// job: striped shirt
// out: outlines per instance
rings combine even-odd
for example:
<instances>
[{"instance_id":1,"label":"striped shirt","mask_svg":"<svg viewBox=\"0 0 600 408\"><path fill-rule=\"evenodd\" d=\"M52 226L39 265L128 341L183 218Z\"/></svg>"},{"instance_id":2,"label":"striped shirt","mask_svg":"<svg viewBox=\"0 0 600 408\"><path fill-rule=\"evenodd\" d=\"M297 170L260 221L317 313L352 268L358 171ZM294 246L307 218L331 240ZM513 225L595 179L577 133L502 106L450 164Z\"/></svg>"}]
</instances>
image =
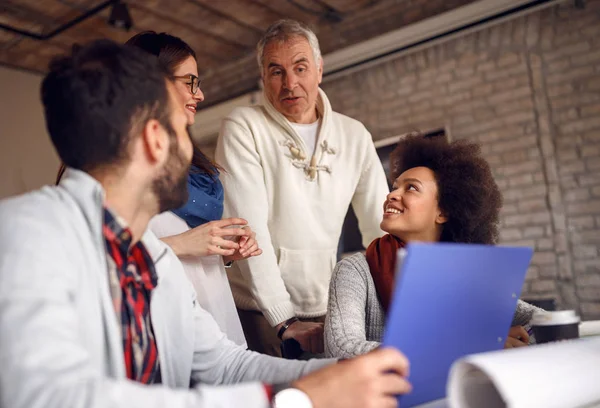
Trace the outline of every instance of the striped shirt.
<instances>
[{"instance_id":1,"label":"striped shirt","mask_svg":"<svg viewBox=\"0 0 600 408\"><path fill-rule=\"evenodd\" d=\"M150 305L151 293L157 283L157 277L152 259L143 244L139 241L131 247L132 237L130 230L105 207L103 230L108 257L109 269L109 280L111 295L117 317L121 326L124 356L127 378L146 384L160 382L160 373L157 347L154 336L150 315Z\"/></svg>"}]
</instances>

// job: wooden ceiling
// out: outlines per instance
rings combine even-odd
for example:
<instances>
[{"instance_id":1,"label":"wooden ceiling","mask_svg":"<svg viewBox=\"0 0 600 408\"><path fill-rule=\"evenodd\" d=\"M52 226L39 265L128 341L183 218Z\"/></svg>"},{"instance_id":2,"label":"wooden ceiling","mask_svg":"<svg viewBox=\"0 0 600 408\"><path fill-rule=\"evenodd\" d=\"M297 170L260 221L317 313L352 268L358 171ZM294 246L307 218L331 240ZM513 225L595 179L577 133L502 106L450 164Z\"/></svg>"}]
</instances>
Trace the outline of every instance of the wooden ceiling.
<instances>
[{"instance_id":1,"label":"wooden ceiling","mask_svg":"<svg viewBox=\"0 0 600 408\"><path fill-rule=\"evenodd\" d=\"M0 64L43 73L53 56L67 52L73 43L80 43L99 38L110 38L119 42L124 42L138 32L146 30L164 31L182 38L197 51L200 72L203 77L207 105L236 96L257 87L259 75L254 56L254 48L262 33L271 23L282 18L290 18L302 21L312 26L319 38L323 54L342 48L465 4L474 0L127 0L127 5L133 21L133 29L126 31L113 27L107 23L111 7L46 40L39 40L0 29ZM22 30L43 35L51 32L104 2L100 0L0 0L0 23Z\"/></svg>"}]
</instances>

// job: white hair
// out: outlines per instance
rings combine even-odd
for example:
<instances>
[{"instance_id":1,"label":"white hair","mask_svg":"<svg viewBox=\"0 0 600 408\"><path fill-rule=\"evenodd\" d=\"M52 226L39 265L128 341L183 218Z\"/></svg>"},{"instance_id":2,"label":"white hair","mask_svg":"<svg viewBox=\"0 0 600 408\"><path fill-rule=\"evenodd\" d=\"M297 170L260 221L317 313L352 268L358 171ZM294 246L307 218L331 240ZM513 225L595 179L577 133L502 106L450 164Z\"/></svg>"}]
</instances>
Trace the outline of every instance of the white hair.
<instances>
[{"instance_id":1,"label":"white hair","mask_svg":"<svg viewBox=\"0 0 600 408\"><path fill-rule=\"evenodd\" d=\"M284 19L276 22L269 27L259 41L256 48L257 54L257 60L261 74L263 74L264 50L267 45L274 41L285 42L296 36L300 36L306 39L310 46L311 47L314 59L317 66L320 64L322 58L318 40L314 32L304 24L294 20Z\"/></svg>"}]
</instances>

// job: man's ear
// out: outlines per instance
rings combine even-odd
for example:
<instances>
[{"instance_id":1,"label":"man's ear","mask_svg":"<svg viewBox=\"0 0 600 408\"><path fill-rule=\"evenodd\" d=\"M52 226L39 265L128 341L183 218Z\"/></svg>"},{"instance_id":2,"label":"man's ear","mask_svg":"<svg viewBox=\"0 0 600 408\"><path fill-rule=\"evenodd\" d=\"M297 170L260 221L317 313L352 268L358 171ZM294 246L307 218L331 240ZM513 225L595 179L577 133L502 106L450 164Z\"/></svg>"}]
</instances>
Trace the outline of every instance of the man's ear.
<instances>
[{"instance_id":1,"label":"man's ear","mask_svg":"<svg viewBox=\"0 0 600 408\"><path fill-rule=\"evenodd\" d=\"M169 149L169 139L167 133L159 121L155 119L150 119L144 126L142 133L142 140L145 152L148 159L151 163L156 164L166 161Z\"/></svg>"},{"instance_id":2,"label":"man's ear","mask_svg":"<svg viewBox=\"0 0 600 408\"><path fill-rule=\"evenodd\" d=\"M319 62L318 63L318 76L319 74L318 80L318 84L320 85L322 81L323 73L323 58L321 57Z\"/></svg>"}]
</instances>

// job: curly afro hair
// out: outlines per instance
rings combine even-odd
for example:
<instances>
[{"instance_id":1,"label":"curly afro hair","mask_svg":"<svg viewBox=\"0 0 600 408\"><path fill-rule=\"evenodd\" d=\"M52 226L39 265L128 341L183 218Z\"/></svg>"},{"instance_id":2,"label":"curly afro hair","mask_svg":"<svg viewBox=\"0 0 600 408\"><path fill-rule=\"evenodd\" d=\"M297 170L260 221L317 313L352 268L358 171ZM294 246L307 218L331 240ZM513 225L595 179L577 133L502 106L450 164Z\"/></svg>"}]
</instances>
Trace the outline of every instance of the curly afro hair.
<instances>
[{"instance_id":1,"label":"curly afro hair","mask_svg":"<svg viewBox=\"0 0 600 408\"><path fill-rule=\"evenodd\" d=\"M488 163L482 156L479 145L460 140L449 143L444 137L425 137L419 134L412 134L401 140L390 156L393 180L409 169L417 167L426 167L434 172L438 188L438 205L448 219L443 228L440 241L447 242L494 244L498 241L499 212L502 205L502 195L494 179Z\"/></svg>"}]
</instances>

